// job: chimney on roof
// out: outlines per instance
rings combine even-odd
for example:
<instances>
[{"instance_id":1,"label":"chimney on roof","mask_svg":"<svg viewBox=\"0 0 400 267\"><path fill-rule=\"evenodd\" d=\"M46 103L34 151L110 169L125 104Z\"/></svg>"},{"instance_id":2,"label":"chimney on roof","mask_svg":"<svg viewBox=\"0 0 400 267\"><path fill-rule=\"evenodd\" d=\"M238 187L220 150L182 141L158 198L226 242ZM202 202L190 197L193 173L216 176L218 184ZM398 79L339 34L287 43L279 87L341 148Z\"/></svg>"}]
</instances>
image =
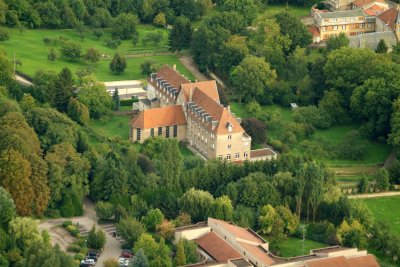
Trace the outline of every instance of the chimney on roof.
<instances>
[{"instance_id":1,"label":"chimney on roof","mask_svg":"<svg viewBox=\"0 0 400 267\"><path fill-rule=\"evenodd\" d=\"M173 64L173 68L176 72L176 64Z\"/></svg>"},{"instance_id":2,"label":"chimney on roof","mask_svg":"<svg viewBox=\"0 0 400 267\"><path fill-rule=\"evenodd\" d=\"M193 92L193 88L190 88L189 93L189 102L192 102Z\"/></svg>"}]
</instances>

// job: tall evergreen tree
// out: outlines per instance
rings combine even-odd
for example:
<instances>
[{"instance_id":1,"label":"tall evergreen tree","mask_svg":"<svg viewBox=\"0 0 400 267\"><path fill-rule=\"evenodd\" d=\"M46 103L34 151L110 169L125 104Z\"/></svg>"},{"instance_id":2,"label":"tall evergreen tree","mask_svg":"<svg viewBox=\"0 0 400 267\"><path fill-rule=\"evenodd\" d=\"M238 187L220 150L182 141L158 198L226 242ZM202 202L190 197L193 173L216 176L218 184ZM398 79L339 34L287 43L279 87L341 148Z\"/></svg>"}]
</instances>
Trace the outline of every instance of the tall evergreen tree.
<instances>
[{"instance_id":1,"label":"tall evergreen tree","mask_svg":"<svg viewBox=\"0 0 400 267\"><path fill-rule=\"evenodd\" d=\"M383 54L388 52L388 47L384 39L381 39L379 42L377 47L375 51L377 52L375 53L381 53Z\"/></svg>"},{"instance_id":2,"label":"tall evergreen tree","mask_svg":"<svg viewBox=\"0 0 400 267\"><path fill-rule=\"evenodd\" d=\"M113 58L109 66L110 70L115 74L121 74L125 69L127 65L126 61L123 57L118 54L120 53L116 53Z\"/></svg>"},{"instance_id":3,"label":"tall evergreen tree","mask_svg":"<svg viewBox=\"0 0 400 267\"><path fill-rule=\"evenodd\" d=\"M186 259L184 247L184 240L182 239L178 242L176 255L175 257L176 265L178 266L182 266L186 264Z\"/></svg>"},{"instance_id":4,"label":"tall evergreen tree","mask_svg":"<svg viewBox=\"0 0 400 267\"><path fill-rule=\"evenodd\" d=\"M114 109L114 110L118 111L120 108L120 100L118 90L116 87L113 93Z\"/></svg>"},{"instance_id":5,"label":"tall evergreen tree","mask_svg":"<svg viewBox=\"0 0 400 267\"><path fill-rule=\"evenodd\" d=\"M74 87L73 89L74 82L73 77L71 72L68 68L64 67L58 75L58 77L56 81L55 88L56 92L55 93L54 106L61 112L67 112L67 109L69 100L73 94Z\"/></svg>"}]
</instances>

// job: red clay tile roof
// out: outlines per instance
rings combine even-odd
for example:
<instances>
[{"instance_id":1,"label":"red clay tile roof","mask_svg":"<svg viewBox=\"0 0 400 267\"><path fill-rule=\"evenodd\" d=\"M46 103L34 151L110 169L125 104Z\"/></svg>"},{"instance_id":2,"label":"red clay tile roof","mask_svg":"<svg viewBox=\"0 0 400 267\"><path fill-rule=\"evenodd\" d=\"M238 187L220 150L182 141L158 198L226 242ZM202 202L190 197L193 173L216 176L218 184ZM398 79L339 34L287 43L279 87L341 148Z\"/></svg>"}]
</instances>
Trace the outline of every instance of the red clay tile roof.
<instances>
[{"instance_id":1,"label":"red clay tile roof","mask_svg":"<svg viewBox=\"0 0 400 267\"><path fill-rule=\"evenodd\" d=\"M352 4L358 7L361 7L368 4L376 2L380 2L382 3L385 1L383 0L355 0Z\"/></svg>"},{"instance_id":2,"label":"red clay tile roof","mask_svg":"<svg viewBox=\"0 0 400 267\"><path fill-rule=\"evenodd\" d=\"M209 218L209 220L219 225L224 228L233 235L238 238L253 242L260 244L262 244L267 243L263 239L253 232L248 229L237 226L231 223L216 219L212 218Z\"/></svg>"},{"instance_id":3,"label":"red clay tile roof","mask_svg":"<svg viewBox=\"0 0 400 267\"><path fill-rule=\"evenodd\" d=\"M200 107L211 116L213 121L218 121L218 124L214 130L215 134L225 134L240 133L245 131L241 126L228 110L218 103L203 91L196 88L193 93L192 100L198 107ZM227 126L229 122L232 126L232 132L229 132ZM209 122L207 128L211 129L211 125Z\"/></svg>"},{"instance_id":4,"label":"red clay tile roof","mask_svg":"<svg viewBox=\"0 0 400 267\"><path fill-rule=\"evenodd\" d=\"M370 255L363 256L350 258L347 258L347 263L348 261L349 266L354 267L378 267L380 266L375 257L375 256L370 254Z\"/></svg>"},{"instance_id":5,"label":"red clay tile roof","mask_svg":"<svg viewBox=\"0 0 400 267\"><path fill-rule=\"evenodd\" d=\"M310 261L306 261L305 264L306 267L380 267L380 266L373 255L364 255L366 256L362 256L352 257L346 258L343 256L328 258L319 259Z\"/></svg>"},{"instance_id":6,"label":"red clay tile roof","mask_svg":"<svg viewBox=\"0 0 400 267\"><path fill-rule=\"evenodd\" d=\"M131 120L131 126L135 128L146 129L160 127L176 125L182 125L186 124L186 120L181 106L166 106L168 107L157 108L141 111L136 117Z\"/></svg>"},{"instance_id":7,"label":"red clay tile roof","mask_svg":"<svg viewBox=\"0 0 400 267\"><path fill-rule=\"evenodd\" d=\"M394 25L396 21L398 15L398 11L396 8L392 8L390 9L389 9L379 15L378 16L379 20L380 19L393 30L394 30Z\"/></svg>"},{"instance_id":8,"label":"red clay tile roof","mask_svg":"<svg viewBox=\"0 0 400 267\"><path fill-rule=\"evenodd\" d=\"M211 80L209 81L204 81L200 82L183 84L181 85L181 89L187 102L189 101L190 89L194 90L196 88L202 91L210 97L220 103L218 90L217 87L216 82L215 80Z\"/></svg>"},{"instance_id":9,"label":"red clay tile roof","mask_svg":"<svg viewBox=\"0 0 400 267\"><path fill-rule=\"evenodd\" d=\"M309 25L308 30L313 36L320 36L320 33L318 27L314 26L310 26Z\"/></svg>"},{"instance_id":10,"label":"red clay tile roof","mask_svg":"<svg viewBox=\"0 0 400 267\"><path fill-rule=\"evenodd\" d=\"M255 158L267 156L272 156L276 154L272 151L272 150L268 148L264 148L264 149L251 150L250 153L250 158Z\"/></svg>"},{"instance_id":11,"label":"red clay tile roof","mask_svg":"<svg viewBox=\"0 0 400 267\"><path fill-rule=\"evenodd\" d=\"M257 245L253 245L246 243L242 242L238 242L240 245L260 261L266 265L271 265L276 262L268 255L268 252L261 247Z\"/></svg>"},{"instance_id":12,"label":"red clay tile roof","mask_svg":"<svg viewBox=\"0 0 400 267\"><path fill-rule=\"evenodd\" d=\"M307 261L305 262L305 266L310 267L350 267L347 263L346 259L344 256L340 256L338 257L326 258L309 261Z\"/></svg>"},{"instance_id":13,"label":"red clay tile roof","mask_svg":"<svg viewBox=\"0 0 400 267\"><path fill-rule=\"evenodd\" d=\"M181 84L191 83L190 82L190 81L182 76L181 74L172 68L167 65L164 65L156 74L156 78L160 78L165 80L166 81L172 86L176 88L178 90Z\"/></svg>"},{"instance_id":14,"label":"red clay tile roof","mask_svg":"<svg viewBox=\"0 0 400 267\"><path fill-rule=\"evenodd\" d=\"M209 233L195 240L199 247L205 251L216 261L220 263L226 262L230 259L234 259L241 258L241 255L223 239L214 232L209 232Z\"/></svg>"},{"instance_id":15,"label":"red clay tile roof","mask_svg":"<svg viewBox=\"0 0 400 267\"><path fill-rule=\"evenodd\" d=\"M386 10L382 7L377 5L372 5L372 6L364 10L365 13L370 16L376 16L380 14Z\"/></svg>"}]
</instances>

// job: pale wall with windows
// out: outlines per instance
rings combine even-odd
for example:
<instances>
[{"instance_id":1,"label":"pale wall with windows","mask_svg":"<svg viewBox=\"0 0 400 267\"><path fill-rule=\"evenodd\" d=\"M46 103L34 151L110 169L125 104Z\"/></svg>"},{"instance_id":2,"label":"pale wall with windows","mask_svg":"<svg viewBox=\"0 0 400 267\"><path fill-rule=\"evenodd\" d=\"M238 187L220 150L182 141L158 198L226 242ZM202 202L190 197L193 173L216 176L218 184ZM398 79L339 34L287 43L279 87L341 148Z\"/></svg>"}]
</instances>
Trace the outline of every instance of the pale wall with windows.
<instances>
[{"instance_id":1,"label":"pale wall with windows","mask_svg":"<svg viewBox=\"0 0 400 267\"><path fill-rule=\"evenodd\" d=\"M326 40L330 38L331 37L339 35L340 33L344 33L348 36L352 36L365 33L374 32L375 32L375 23L371 22L365 22L363 23L358 23L333 25L321 26L320 28L321 40Z\"/></svg>"},{"instance_id":2,"label":"pale wall with windows","mask_svg":"<svg viewBox=\"0 0 400 267\"><path fill-rule=\"evenodd\" d=\"M221 160L234 161L242 161L246 160L250 158L251 142L251 137L246 136L242 133L232 133L234 134L220 135L216 136L216 147L214 157Z\"/></svg>"},{"instance_id":3,"label":"pale wall with windows","mask_svg":"<svg viewBox=\"0 0 400 267\"><path fill-rule=\"evenodd\" d=\"M152 137L157 137L157 136L165 138L175 138L179 141L185 140L186 136L186 125L171 125L171 126L158 127L149 129L145 129L131 128L129 137L133 142L137 141L141 143L143 143L147 138ZM174 134L174 130L175 126L176 126L176 131L175 129L176 134Z\"/></svg>"}]
</instances>

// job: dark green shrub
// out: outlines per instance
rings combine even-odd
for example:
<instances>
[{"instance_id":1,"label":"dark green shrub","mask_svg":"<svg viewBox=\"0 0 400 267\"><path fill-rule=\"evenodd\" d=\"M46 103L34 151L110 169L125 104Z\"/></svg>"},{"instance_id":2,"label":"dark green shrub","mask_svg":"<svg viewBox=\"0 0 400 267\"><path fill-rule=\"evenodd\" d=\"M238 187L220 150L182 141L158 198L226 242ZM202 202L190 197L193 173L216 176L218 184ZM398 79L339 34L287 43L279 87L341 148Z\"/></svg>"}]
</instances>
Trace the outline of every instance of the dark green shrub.
<instances>
[{"instance_id":1,"label":"dark green shrub","mask_svg":"<svg viewBox=\"0 0 400 267\"><path fill-rule=\"evenodd\" d=\"M72 221L66 220L68 221L64 221L62 224L63 227L65 228L71 225L72 225Z\"/></svg>"}]
</instances>

